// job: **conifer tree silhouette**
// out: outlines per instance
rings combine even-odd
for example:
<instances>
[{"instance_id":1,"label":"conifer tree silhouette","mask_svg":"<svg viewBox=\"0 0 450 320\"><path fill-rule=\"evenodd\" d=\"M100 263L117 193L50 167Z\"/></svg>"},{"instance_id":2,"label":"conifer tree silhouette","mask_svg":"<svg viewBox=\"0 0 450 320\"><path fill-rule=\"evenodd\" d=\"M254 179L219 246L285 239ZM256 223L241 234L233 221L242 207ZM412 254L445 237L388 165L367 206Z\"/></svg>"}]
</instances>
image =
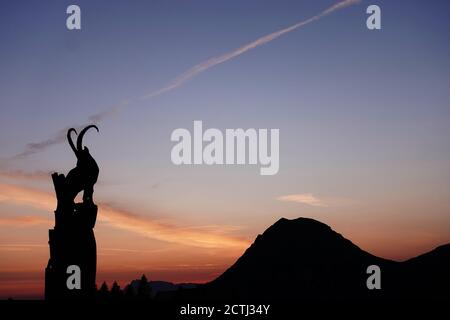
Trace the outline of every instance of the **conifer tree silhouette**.
<instances>
[{"instance_id":1,"label":"conifer tree silhouette","mask_svg":"<svg viewBox=\"0 0 450 320\"><path fill-rule=\"evenodd\" d=\"M151 288L146 276L143 274L139 282L138 290L137 295L139 299L150 299L151 295Z\"/></svg>"},{"instance_id":2,"label":"conifer tree silhouette","mask_svg":"<svg viewBox=\"0 0 450 320\"><path fill-rule=\"evenodd\" d=\"M110 294L111 299L116 300L122 299L123 297L123 293L120 287L116 281L115 280L111 289Z\"/></svg>"}]
</instances>

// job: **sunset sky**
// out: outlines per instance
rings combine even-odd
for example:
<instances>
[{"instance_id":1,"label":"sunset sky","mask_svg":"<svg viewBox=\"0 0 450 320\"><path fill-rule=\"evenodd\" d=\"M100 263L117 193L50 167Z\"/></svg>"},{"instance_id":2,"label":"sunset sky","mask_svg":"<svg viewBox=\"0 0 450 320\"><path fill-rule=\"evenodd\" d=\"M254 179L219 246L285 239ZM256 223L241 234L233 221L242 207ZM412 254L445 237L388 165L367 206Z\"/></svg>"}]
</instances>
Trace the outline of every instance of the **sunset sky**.
<instances>
[{"instance_id":1,"label":"sunset sky","mask_svg":"<svg viewBox=\"0 0 450 320\"><path fill-rule=\"evenodd\" d=\"M383 257L402 261L450 241L450 26L448 1L363 1L343 7L240 54L239 49L256 40L320 14L340 0L276 0L80 1L1 1L0 12L0 297L43 298L44 269L49 258L48 229L53 227L56 204L50 172L68 173L77 160L63 137L68 128L97 122L101 133L89 132L84 139L101 168L94 198L100 209L95 229L98 257L97 283L118 281L122 286L144 273L151 279L178 282L206 282L218 276L237 259L259 234L280 218L310 217L324 222L363 249ZM193 129L193 120L202 120L204 128L276 128L280 130L280 169L276 176L260 176L259 165L174 165L170 160L172 130L179 128ZM82 31L66 30L66 7L74 2L82 8ZM377 3L382 8L382 29L373 31L366 29L366 6Z\"/></svg>"}]
</instances>

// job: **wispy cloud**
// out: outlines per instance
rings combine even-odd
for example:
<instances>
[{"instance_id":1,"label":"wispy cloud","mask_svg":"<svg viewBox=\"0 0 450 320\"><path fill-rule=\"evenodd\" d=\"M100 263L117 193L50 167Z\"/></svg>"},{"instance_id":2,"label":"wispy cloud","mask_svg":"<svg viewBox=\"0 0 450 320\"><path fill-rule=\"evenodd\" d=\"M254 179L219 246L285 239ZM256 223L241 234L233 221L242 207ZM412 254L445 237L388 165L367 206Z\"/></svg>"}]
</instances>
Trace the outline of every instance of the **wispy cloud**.
<instances>
[{"instance_id":1,"label":"wispy cloud","mask_svg":"<svg viewBox=\"0 0 450 320\"><path fill-rule=\"evenodd\" d=\"M239 229L239 227L222 225L182 226L169 222L161 221L146 217L104 203L99 205L105 221L113 226L140 234L146 237L164 241L207 248L228 247L240 247L245 248L249 244L247 240L237 237L230 236L230 233Z\"/></svg>"},{"instance_id":2,"label":"wispy cloud","mask_svg":"<svg viewBox=\"0 0 450 320\"><path fill-rule=\"evenodd\" d=\"M106 118L110 117L118 112L122 108L129 104L127 102L123 102L122 104L110 108L101 112L89 116L87 123L83 125L77 125L63 128L57 132L51 137L47 139L38 142L34 142L28 143L22 151L14 156L10 160L15 160L25 158L33 154L43 151L52 146L66 141L67 132L70 128L74 127L78 132L88 124L98 124Z\"/></svg>"},{"instance_id":3,"label":"wispy cloud","mask_svg":"<svg viewBox=\"0 0 450 320\"><path fill-rule=\"evenodd\" d=\"M240 228L233 226L214 225L192 226L185 226L169 221L163 221L136 214L107 203L99 203L99 220L106 223L111 226L129 231L150 238L173 243L208 248L245 248L250 244L247 240L240 237L234 236L230 233ZM24 205L52 212L56 206L56 202L55 198L52 194L31 188L8 184L0 183L0 202L6 202L20 205ZM23 221L10 219L3 222L6 223L20 225Z\"/></svg>"},{"instance_id":4,"label":"wispy cloud","mask_svg":"<svg viewBox=\"0 0 450 320\"><path fill-rule=\"evenodd\" d=\"M292 202L304 204L316 207L342 207L353 206L361 203L356 200L352 199L343 197L320 197L316 196L311 193L304 193L300 194L293 194L281 196L277 197L276 200L287 202Z\"/></svg>"},{"instance_id":5,"label":"wispy cloud","mask_svg":"<svg viewBox=\"0 0 450 320\"><path fill-rule=\"evenodd\" d=\"M23 151L17 154L10 159L13 160L24 158L36 153L44 150L53 145L61 143L65 141L66 137L67 131L70 127L65 128L60 130L56 133L50 138L36 142L32 142L27 144L23 150Z\"/></svg>"},{"instance_id":6,"label":"wispy cloud","mask_svg":"<svg viewBox=\"0 0 450 320\"><path fill-rule=\"evenodd\" d=\"M56 207L56 199L51 194L38 190L31 188L14 185L12 184L0 183L0 202L10 203L18 205L24 205L39 209L46 210L52 212Z\"/></svg>"},{"instance_id":7,"label":"wispy cloud","mask_svg":"<svg viewBox=\"0 0 450 320\"><path fill-rule=\"evenodd\" d=\"M51 176L54 171L34 170L36 171L14 170L0 170L0 179L7 180L12 180L16 181L20 180L33 182L34 181L44 181L50 183L52 180ZM109 183L103 179L99 179L97 183L99 185L104 185ZM157 185L151 188L155 188L159 187L159 184Z\"/></svg>"},{"instance_id":8,"label":"wispy cloud","mask_svg":"<svg viewBox=\"0 0 450 320\"><path fill-rule=\"evenodd\" d=\"M312 206L321 207L323 207L328 206L322 200L310 193L305 193L303 194L294 194L281 196L276 198L276 199L280 201L301 203Z\"/></svg>"},{"instance_id":9,"label":"wispy cloud","mask_svg":"<svg viewBox=\"0 0 450 320\"><path fill-rule=\"evenodd\" d=\"M48 180L48 182L51 178L51 172L40 170L29 172L28 172L21 170L9 170L11 171L4 170L0 170L0 177L3 178L15 179L32 180Z\"/></svg>"},{"instance_id":10,"label":"wispy cloud","mask_svg":"<svg viewBox=\"0 0 450 320\"><path fill-rule=\"evenodd\" d=\"M40 224L48 224L52 222L49 218L45 218L36 216L10 216L8 217L0 217L0 226L26 226Z\"/></svg>"},{"instance_id":11,"label":"wispy cloud","mask_svg":"<svg viewBox=\"0 0 450 320\"><path fill-rule=\"evenodd\" d=\"M49 246L42 244L0 244L0 251L17 252L30 251L37 248L39 249L46 248Z\"/></svg>"},{"instance_id":12,"label":"wispy cloud","mask_svg":"<svg viewBox=\"0 0 450 320\"><path fill-rule=\"evenodd\" d=\"M91 115L88 119L88 123L91 124L97 124L104 120L106 118L108 118L114 115L118 112L124 107L128 105L130 103L127 101L123 101L120 105L116 106L113 107L98 113Z\"/></svg>"},{"instance_id":13,"label":"wispy cloud","mask_svg":"<svg viewBox=\"0 0 450 320\"><path fill-rule=\"evenodd\" d=\"M224 54L211 58L196 65L176 77L166 85L142 96L137 100L144 100L158 96L171 91L177 88L201 73L217 65L224 63L241 55L247 52L270 42L284 35L307 25L344 8L351 6L360 2L360 0L344 0L333 5L316 15L312 17L294 24L288 27L266 35ZM17 159L24 158L35 153L42 151L53 145L61 143L65 141L66 132L70 128L68 127L59 131L52 137L42 141L27 144L23 151L13 157L13 159ZM96 114L92 115L88 118L88 123L92 123L96 124L116 113L120 110L128 106L134 100L128 100L118 105ZM73 126L79 128L84 126Z\"/></svg>"}]
</instances>

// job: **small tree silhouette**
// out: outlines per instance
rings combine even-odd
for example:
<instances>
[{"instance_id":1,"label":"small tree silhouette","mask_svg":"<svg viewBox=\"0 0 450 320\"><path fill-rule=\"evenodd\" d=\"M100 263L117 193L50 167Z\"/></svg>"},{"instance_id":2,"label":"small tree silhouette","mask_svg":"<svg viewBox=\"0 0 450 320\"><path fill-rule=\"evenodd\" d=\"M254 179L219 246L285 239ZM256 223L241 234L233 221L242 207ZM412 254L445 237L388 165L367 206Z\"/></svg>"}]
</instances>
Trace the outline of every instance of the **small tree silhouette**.
<instances>
[{"instance_id":1,"label":"small tree silhouette","mask_svg":"<svg viewBox=\"0 0 450 320\"><path fill-rule=\"evenodd\" d=\"M151 297L151 289L150 284L145 275L143 274L139 282L137 295L139 299L150 299Z\"/></svg>"},{"instance_id":2,"label":"small tree silhouette","mask_svg":"<svg viewBox=\"0 0 450 320\"><path fill-rule=\"evenodd\" d=\"M110 295L111 299L118 300L122 298L123 297L123 293L120 287L116 281L114 281L112 288L110 292Z\"/></svg>"},{"instance_id":3,"label":"small tree silhouette","mask_svg":"<svg viewBox=\"0 0 450 320\"><path fill-rule=\"evenodd\" d=\"M103 282L103 284L101 286L99 291L98 292L98 298L101 300L105 300L109 299L110 295L109 289L106 283L107 282Z\"/></svg>"}]
</instances>

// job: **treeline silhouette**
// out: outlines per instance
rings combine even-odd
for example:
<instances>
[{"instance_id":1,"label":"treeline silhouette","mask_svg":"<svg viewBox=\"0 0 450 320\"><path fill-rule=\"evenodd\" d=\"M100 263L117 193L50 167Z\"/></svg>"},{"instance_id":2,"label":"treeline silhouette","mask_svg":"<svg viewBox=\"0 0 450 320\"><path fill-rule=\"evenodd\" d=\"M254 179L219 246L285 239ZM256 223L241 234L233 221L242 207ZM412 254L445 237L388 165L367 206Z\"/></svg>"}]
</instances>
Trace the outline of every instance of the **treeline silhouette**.
<instances>
[{"instance_id":1,"label":"treeline silhouette","mask_svg":"<svg viewBox=\"0 0 450 320\"><path fill-rule=\"evenodd\" d=\"M96 292L96 296L97 300L101 301L118 300L152 300L152 291L150 283L145 275L142 275L141 279L128 284L123 290L116 281L114 281L110 290L106 282L104 282Z\"/></svg>"}]
</instances>

